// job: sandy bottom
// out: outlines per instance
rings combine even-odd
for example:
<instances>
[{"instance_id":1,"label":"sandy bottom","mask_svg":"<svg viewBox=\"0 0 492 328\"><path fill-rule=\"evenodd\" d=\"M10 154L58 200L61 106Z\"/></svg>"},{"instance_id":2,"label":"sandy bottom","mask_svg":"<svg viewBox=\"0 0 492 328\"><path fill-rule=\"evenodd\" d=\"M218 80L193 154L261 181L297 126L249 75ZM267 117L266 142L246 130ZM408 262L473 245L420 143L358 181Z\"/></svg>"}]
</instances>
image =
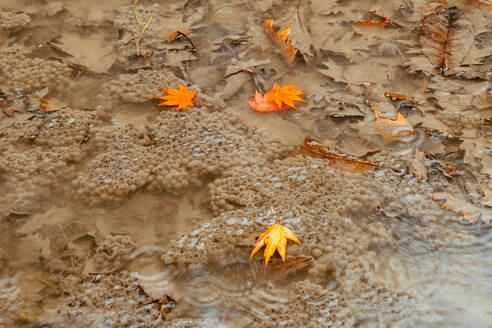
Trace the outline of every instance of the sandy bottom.
<instances>
[{"instance_id":1,"label":"sandy bottom","mask_svg":"<svg viewBox=\"0 0 492 328\"><path fill-rule=\"evenodd\" d=\"M492 319L492 225L492 140L490 4L485 1L325 1L321 0L259 1L92 1L0 1L0 327L487 327ZM256 92L266 92L275 85L296 84L296 89L308 91L294 109L268 113L256 112L247 102ZM249 256L258 236L277 220L295 234L302 243L288 242L285 263L276 252L265 268L262 249L250 261ZM179 83L197 92L193 107L175 111L173 107L159 106L155 98Z\"/></svg>"}]
</instances>

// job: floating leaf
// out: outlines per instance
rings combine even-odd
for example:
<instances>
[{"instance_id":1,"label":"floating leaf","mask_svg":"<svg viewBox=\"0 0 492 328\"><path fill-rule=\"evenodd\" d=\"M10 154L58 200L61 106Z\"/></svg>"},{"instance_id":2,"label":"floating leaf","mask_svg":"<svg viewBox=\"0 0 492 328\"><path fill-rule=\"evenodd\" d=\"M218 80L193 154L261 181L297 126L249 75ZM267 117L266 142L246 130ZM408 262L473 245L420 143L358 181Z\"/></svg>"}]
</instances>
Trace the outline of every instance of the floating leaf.
<instances>
[{"instance_id":1,"label":"floating leaf","mask_svg":"<svg viewBox=\"0 0 492 328\"><path fill-rule=\"evenodd\" d=\"M271 38L274 43L282 50L282 54L286 61L290 64L292 64L294 60L298 50L293 47L292 41L287 39L291 31L290 27L285 28L285 29L277 33L274 29L273 24L273 19L268 19L264 21L264 27L267 33Z\"/></svg>"},{"instance_id":2,"label":"floating leaf","mask_svg":"<svg viewBox=\"0 0 492 328\"><path fill-rule=\"evenodd\" d=\"M274 87L272 88L273 92L271 99L279 108L283 108L287 106L287 107L296 108L294 101L306 102L305 100L298 95L307 94L308 92L300 90L295 89L295 84L291 84L283 87L281 87L274 83Z\"/></svg>"},{"instance_id":3,"label":"floating leaf","mask_svg":"<svg viewBox=\"0 0 492 328\"><path fill-rule=\"evenodd\" d=\"M252 259L255 253L265 245L266 245L264 253L265 261L265 267L268 267L268 262L270 258L274 253L277 250L282 259L283 262L285 262L286 249L287 245L287 238L299 244L301 243L289 228L280 225L278 218L277 221L274 225L267 226L267 230L260 235L257 240L255 248L252 251L250 255L250 260Z\"/></svg>"},{"instance_id":4,"label":"floating leaf","mask_svg":"<svg viewBox=\"0 0 492 328\"><path fill-rule=\"evenodd\" d=\"M179 89L173 89L162 87L168 94L160 97L155 97L155 99L166 100L158 105L160 106L177 106L176 111L180 110L186 107L195 107L192 100L197 92L195 90L191 91L182 85L183 84L178 83Z\"/></svg>"},{"instance_id":5,"label":"floating leaf","mask_svg":"<svg viewBox=\"0 0 492 328\"><path fill-rule=\"evenodd\" d=\"M263 95L257 91L256 92L255 97L247 101L251 107L258 111L263 112L277 111L286 110L290 108L296 108L295 103L297 101L305 102L305 100L298 95L307 94L308 92L300 90L295 89L295 84L292 84L282 87L276 84L274 84L273 88L268 91Z\"/></svg>"}]
</instances>

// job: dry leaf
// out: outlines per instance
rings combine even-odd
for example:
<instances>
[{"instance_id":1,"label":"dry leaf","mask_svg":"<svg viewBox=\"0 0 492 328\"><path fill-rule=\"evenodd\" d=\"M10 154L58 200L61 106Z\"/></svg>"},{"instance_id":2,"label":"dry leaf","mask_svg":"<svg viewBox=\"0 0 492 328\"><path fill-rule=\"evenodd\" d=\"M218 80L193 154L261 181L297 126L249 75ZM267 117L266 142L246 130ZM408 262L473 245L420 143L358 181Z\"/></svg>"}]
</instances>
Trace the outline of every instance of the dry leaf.
<instances>
[{"instance_id":1,"label":"dry leaf","mask_svg":"<svg viewBox=\"0 0 492 328\"><path fill-rule=\"evenodd\" d=\"M287 238L299 244L301 243L289 228L283 226L279 224L279 220L277 218L277 222L273 225L267 226L267 230L260 235L257 240L255 248L252 251L250 255L250 260L252 259L255 253L265 245L266 245L264 253L265 261L265 267L268 267L268 262L270 258L274 253L277 250L282 259L283 262L285 262L286 249L287 245Z\"/></svg>"},{"instance_id":2,"label":"dry leaf","mask_svg":"<svg viewBox=\"0 0 492 328\"><path fill-rule=\"evenodd\" d=\"M160 97L155 97L155 99L160 99L165 101L159 104L159 106L177 106L176 111L180 110L186 107L195 107L192 100L197 92L195 90L191 91L179 83L178 84L179 89L173 89L162 87L168 94Z\"/></svg>"},{"instance_id":3,"label":"dry leaf","mask_svg":"<svg viewBox=\"0 0 492 328\"><path fill-rule=\"evenodd\" d=\"M55 98L50 97L46 97L41 99L42 103L40 105L42 111L46 113L52 112L65 109L69 107L69 105Z\"/></svg>"},{"instance_id":4,"label":"dry leaf","mask_svg":"<svg viewBox=\"0 0 492 328\"><path fill-rule=\"evenodd\" d=\"M492 217L492 211L489 209L479 207L470 203L464 199L450 194L446 192L438 192L433 194L434 200L447 200L442 206L442 208L451 210L463 216L466 220L472 224L476 223L480 219L487 224L491 223Z\"/></svg>"}]
</instances>

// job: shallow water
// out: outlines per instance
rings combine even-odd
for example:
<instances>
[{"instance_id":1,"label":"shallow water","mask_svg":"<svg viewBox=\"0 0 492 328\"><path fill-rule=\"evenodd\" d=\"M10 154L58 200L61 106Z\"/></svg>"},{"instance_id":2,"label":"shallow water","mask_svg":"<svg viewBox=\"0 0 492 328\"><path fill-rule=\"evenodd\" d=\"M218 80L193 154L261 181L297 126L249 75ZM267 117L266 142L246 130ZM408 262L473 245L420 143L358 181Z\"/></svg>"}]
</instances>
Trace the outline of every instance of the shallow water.
<instances>
[{"instance_id":1,"label":"shallow water","mask_svg":"<svg viewBox=\"0 0 492 328\"><path fill-rule=\"evenodd\" d=\"M99 313L97 301L81 305L81 318L73 320L66 294L83 294L84 283L69 285L69 281L96 275L115 276L124 270L142 290L137 301L128 305L135 317L142 303L166 294L177 299L176 308L166 309L166 318L174 319L177 327L192 319L201 326L256 327L271 319L284 326L295 325L296 313L277 319L277 309L288 309L292 297L314 303L308 295L292 292L292 285L318 283L326 294L322 315L309 320L323 326L486 327L492 318L491 228L483 213L491 210L487 195L490 190L491 159L490 84L482 73L490 70L490 58L485 60L491 11L489 3L448 1L448 8L456 4L471 27L458 34L472 49L454 69L463 69L451 77L440 74L430 58L414 56L426 46L413 29L426 15L441 10L437 1L227 1L138 1L135 11L142 21L153 18L139 44L144 56L135 56L135 42L144 26L136 23L131 1L0 1L1 12L25 13L31 22L0 26L0 51L17 44L32 50L11 67L0 67L1 138L12 137L12 125L21 131L13 149L2 145L0 158L13 163L18 155L28 158L13 167L0 167L1 206L0 237L0 310L0 326L86 325L111 327L128 315L108 307ZM374 183L370 189L345 180L332 188L353 188L347 204L335 194L332 203L301 204L297 186L311 183L304 167L293 167L288 179L297 179L287 203L308 213L311 207L326 208L325 219L335 207L339 215L367 232L370 223L380 223L388 233L364 251L374 252L374 264L359 256L367 274L392 291L409 294L413 308L395 322L387 313L364 323L370 304L350 292L340 262L352 260L343 258L330 273L316 271L316 265L281 264L278 258L268 271L259 260L247 261L254 238L235 232L238 241L234 248L203 265L204 258L185 264L165 262L172 241L191 234L195 248L209 247L196 226L213 223L222 212L255 206L229 197L227 188L214 185L223 175L234 176L246 168L296 156L307 156L305 151L275 152L262 146L253 154L224 159L224 167L211 160L198 171L179 173L189 162L172 167L169 160L197 146L192 142L176 152L165 152L147 162L144 155L171 141L163 141L171 132L154 127L161 113L152 97L162 95L161 87L175 88L180 80L197 89L201 102L238 120L220 123L237 132L227 154L246 147L233 145L243 140L259 143L271 138L280 139L283 144L297 150L306 136L317 139L342 153L376 163L367 174L365 164L329 158L334 173L363 174ZM89 194L74 182L80 171L89 179L92 161L101 154L120 154L125 152L142 154L142 164L132 174L150 176L143 184L126 186L131 191L97 201L98 193ZM245 102L258 90L265 93L275 82L284 85L297 82L297 89L310 91L306 103L298 103L299 110L270 113L255 113ZM426 199L419 217L415 198L386 201L397 187L418 195L420 184L433 191L450 191L482 211L482 217L472 224L460 210L438 212L442 202ZM272 18L277 32L292 25L290 38L299 49L293 65L286 64L282 51L263 29L263 19ZM60 154L43 160L41 153L64 146L63 131L71 131L71 123L83 125L80 141L75 143L83 155L65 161ZM334 293L343 294L345 304L359 301L366 305L348 319L339 311L337 320L329 318L330 308L340 304ZM15 70L30 59L66 64L67 70L41 75L31 67ZM265 191L255 184L255 194L264 198L263 207L269 208L282 183L273 173L267 177L272 183ZM65 102L58 117L42 111L37 93ZM187 137L211 150L209 135L224 133L211 123L209 131ZM393 20L389 27L370 27L355 23L382 18L370 16L372 10ZM150 327L158 316L158 307L146 306L141 325ZM20 169L31 161L60 164L56 169L43 171L43 165L25 172ZM304 231L307 220L285 214L285 223ZM53 128L61 137L57 145L43 139L42 129ZM182 30L191 39L165 41L168 31ZM272 223L271 211L263 218L245 217L243 222ZM70 109L91 116L90 121L70 119ZM119 133L138 141L111 143L111 136ZM118 181L103 177L102 193ZM377 204L355 194L377 193ZM115 286L107 281L98 287L109 295ZM405 303L394 302L390 310L405 312ZM405 95L407 99L387 99L385 92ZM306 235L322 241L325 237L315 229ZM262 131L266 140L252 139L253 130ZM28 124L46 119L36 133ZM214 228L227 237L234 233L219 225ZM244 184L234 190L240 195L249 183L244 172ZM313 257L315 263L320 256L311 252L293 258ZM360 211L350 211L354 199L361 204ZM28 157L33 145L38 146L36 158ZM184 110L206 112L206 105ZM459 55L462 46L458 44L450 52ZM178 172L175 181L164 173ZM145 73L162 71L166 74L150 76ZM394 123L400 113L406 121ZM386 115L378 118L375 109ZM419 180L423 170L427 179Z\"/></svg>"}]
</instances>

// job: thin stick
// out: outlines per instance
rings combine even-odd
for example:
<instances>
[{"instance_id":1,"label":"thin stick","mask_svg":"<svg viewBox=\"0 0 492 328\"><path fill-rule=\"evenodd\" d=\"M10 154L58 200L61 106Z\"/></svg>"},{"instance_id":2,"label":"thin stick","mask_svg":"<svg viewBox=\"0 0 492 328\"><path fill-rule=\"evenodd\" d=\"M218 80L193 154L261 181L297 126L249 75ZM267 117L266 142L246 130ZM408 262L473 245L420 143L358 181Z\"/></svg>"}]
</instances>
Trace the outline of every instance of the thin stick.
<instances>
[{"instance_id":1,"label":"thin stick","mask_svg":"<svg viewBox=\"0 0 492 328\"><path fill-rule=\"evenodd\" d=\"M140 53L139 44L145 32L150 24L152 20L152 16L150 16L148 20L145 25L144 25L142 30L136 42L136 48L137 56L140 56Z\"/></svg>"},{"instance_id":2,"label":"thin stick","mask_svg":"<svg viewBox=\"0 0 492 328\"><path fill-rule=\"evenodd\" d=\"M185 34L179 31L176 31L177 35L178 35L177 38L181 37L181 36L185 38L190 44L192 47L191 51L193 52L198 50L193 43L189 37Z\"/></svg>"},{"instance_id":3,"label":"thin stick","mask_svg":"<svg viewBox=\"0 0 492 328\"><path fill-rule=\"evenodd\" d=\"M142 23L139 18L137 12L136 7L136 3L137 5L138 0L135 0L134 3L133 9L135 18L138 24L141 25L142 25Z\"/></svg>"}]
</instances>

